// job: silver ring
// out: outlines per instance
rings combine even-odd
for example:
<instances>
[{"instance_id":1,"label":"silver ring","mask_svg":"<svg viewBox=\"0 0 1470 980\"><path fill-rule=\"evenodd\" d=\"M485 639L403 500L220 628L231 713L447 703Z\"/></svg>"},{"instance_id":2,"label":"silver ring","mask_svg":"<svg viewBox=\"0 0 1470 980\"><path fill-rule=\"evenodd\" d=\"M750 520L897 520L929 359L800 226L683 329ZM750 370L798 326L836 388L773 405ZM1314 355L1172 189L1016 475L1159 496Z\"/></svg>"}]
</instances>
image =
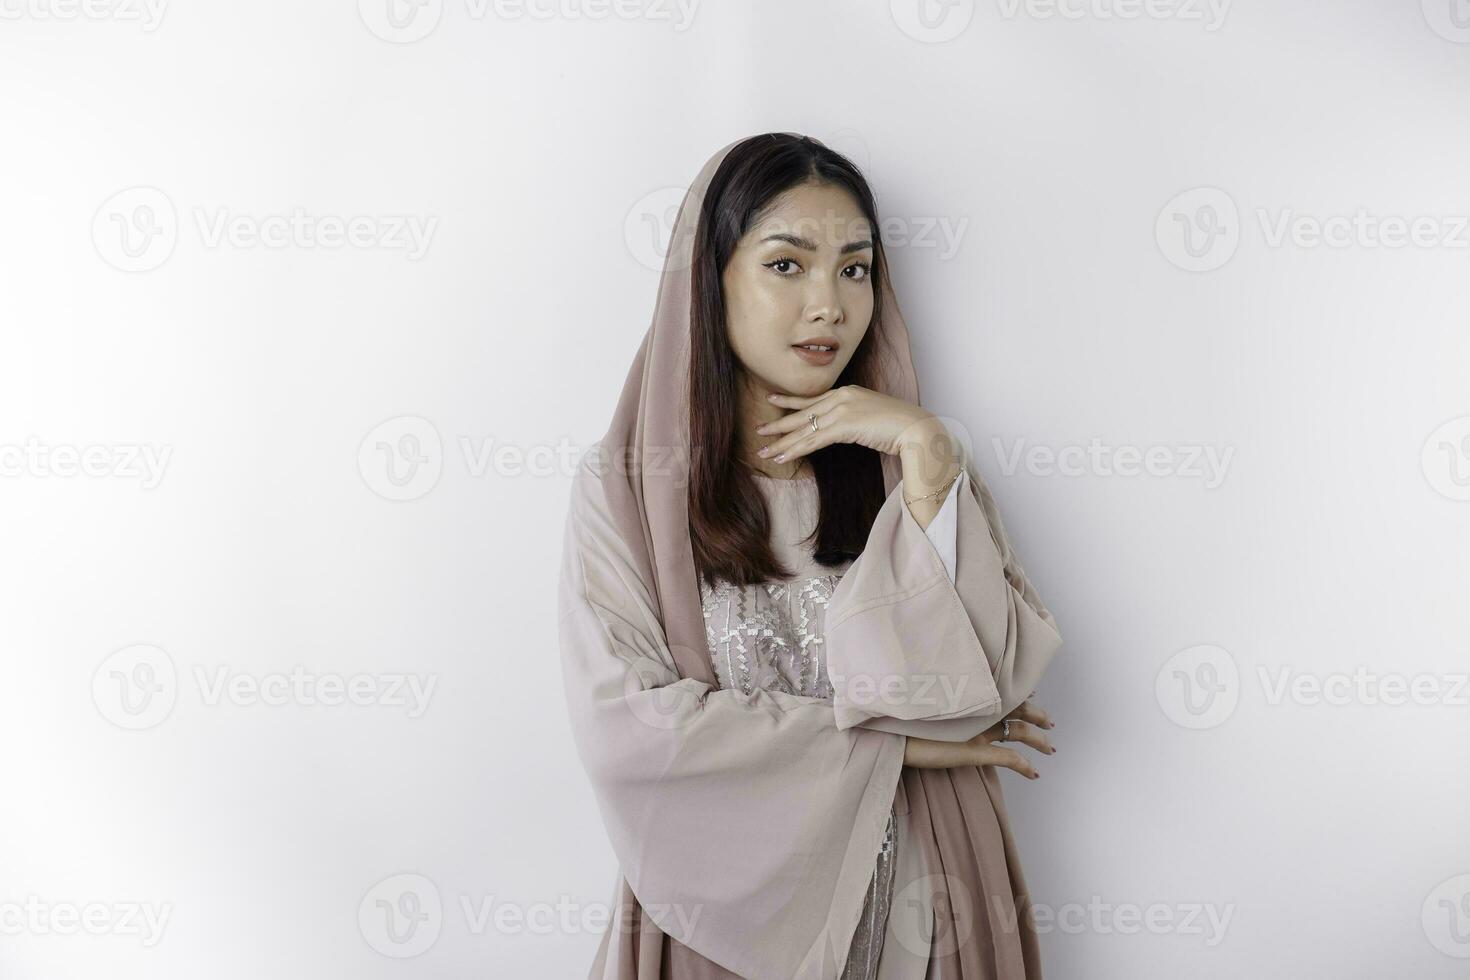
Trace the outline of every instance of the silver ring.
<instances>
[{"instance_id":1,"label":"silver ring","mask_svg":"<svg viewBox=\"0 0 1470 980\"><path fill-rule=\"evenodd\" d=\"M1002 734L999 741L1009 740L1009 719L1004 719L1002 725Z\"/></svg>"},{"instance_id":2,"label":"silver ring","mask_svg":"<svg viewBox=\"0 0 1470 980\"><path fill-rule=\"evenodd\" d=\"M818 428L816 420L816 413L809 413L807 417L808 417L810 423L813 431L817 431Z\"/></svg>"}]
</instances>

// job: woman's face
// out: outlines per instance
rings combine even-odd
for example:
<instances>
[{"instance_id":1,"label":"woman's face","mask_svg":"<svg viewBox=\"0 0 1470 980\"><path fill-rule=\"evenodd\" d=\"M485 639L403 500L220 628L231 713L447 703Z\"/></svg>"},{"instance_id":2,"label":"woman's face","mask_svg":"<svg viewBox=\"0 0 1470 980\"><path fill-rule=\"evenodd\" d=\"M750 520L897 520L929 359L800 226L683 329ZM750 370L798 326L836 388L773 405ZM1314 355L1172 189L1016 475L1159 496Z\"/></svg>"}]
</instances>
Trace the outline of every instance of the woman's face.
<instances>
[{"instance_id":1,"label":"woman's face","mask_svg":"<svg viewBox=\"0 0 1470 980\"><path fill-rule=\"evenodd\" d=\"M831 389L869 327L874 305L871 269L873 258L872 229L853 196L833 184L807 184L797 186L776 198L767 215L741 238L722 275L729 337L734 353L744 367L751 393L762 400L768 391L810 397ZM797 346L805 342L833 347L831 352L804 352Z\"/></svg>"}]
</instances>

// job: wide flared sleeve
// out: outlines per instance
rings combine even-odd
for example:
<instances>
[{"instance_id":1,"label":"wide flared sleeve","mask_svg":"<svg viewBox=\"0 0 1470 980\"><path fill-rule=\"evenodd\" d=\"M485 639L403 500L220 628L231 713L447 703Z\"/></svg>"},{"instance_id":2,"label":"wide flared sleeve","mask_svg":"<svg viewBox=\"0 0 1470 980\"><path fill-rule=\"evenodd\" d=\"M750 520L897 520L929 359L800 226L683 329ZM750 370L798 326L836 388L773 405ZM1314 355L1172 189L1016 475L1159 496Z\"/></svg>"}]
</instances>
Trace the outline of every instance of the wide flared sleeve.
<instances>
[{"instance_id":1,"label":"wide flared sleeve","mask_svg":"<svg viewBox=\"0 0 1470 980\"><path fill-rule=\"evenodd\" d=\"M559 636L563 677L576 749L589 777L611 845L634 896L663 932L741 977L836 980L847 958L898 784L906 739L897 734L865 729L839 730L831 705L823 700L758 689L750 694L679 676L656 609L656 591L637 573L637 565L612 523L599 477L584 458L574 479L565 532L559 601Z\"/></svg>"},{"instance_id":2,"label":"wide flared sleeve","mask_svg":"<svg viewBox=\"0 0 1470 980\"><path fill-rule=\"evenodd\" d=\"M947 741L966 741L995 724L1033 693L1062 642L1056 622L1025 575L1005 533L995 501L967 456L962 475L963 491L955 494L955 571L950 577L934 540L919 525L903 501L902 482L896 485L878 512L864 550L837 586L827 609L826 641L838 728L872 729Z\"/></svg>"}]
</instances>

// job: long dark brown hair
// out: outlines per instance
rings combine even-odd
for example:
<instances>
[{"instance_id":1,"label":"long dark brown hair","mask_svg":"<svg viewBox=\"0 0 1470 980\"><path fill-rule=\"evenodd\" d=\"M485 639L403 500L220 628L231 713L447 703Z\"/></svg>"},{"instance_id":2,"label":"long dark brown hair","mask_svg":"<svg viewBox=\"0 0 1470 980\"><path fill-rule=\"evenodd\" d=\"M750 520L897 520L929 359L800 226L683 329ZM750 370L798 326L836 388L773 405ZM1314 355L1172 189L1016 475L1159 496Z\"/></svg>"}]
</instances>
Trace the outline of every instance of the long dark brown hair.
<instances>
[{"instance_id":1,"label":"long dark brown hair","mask_svg":"<svg viewBox=\"0 0 1470 980\"><path fill-rule=\"evenodd\" d=\"M849 160L811 137L771 132L744 140L729 151L713 176L703 200L692 253L691 340L689 376L690 450L689 525L696 567L703 582L712 586L718 577L739 585L789 578L794 573L782 566L770 545L770 517L751 469L738 460L743 368L729 343L722 274L739 240L782 192L809 181L836 185L850 192L871 226L874 257L869 279L875 293L871 324L833 387L851 384L876 388L876 347L886 341L879 332L886 267L874 198L865 178ZM813 554L815 562L831 568L860 555L885 496L879 452L853 443L834 443L805 456L815 473L821 505Z\"/></svg>"}]
</instances>

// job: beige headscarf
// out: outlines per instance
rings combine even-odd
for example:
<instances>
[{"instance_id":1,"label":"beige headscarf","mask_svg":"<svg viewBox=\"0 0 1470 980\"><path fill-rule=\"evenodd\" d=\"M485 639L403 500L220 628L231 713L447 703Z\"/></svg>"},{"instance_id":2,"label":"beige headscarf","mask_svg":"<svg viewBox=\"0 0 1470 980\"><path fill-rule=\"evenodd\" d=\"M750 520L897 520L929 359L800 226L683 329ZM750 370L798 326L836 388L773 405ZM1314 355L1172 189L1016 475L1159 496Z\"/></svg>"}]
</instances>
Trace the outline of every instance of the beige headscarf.
<instances>
[{"instance_id":1,"label":"beige headscarf","mask_svg":"<svg viewBox=\"0 0 1470 980\"><path fill-rule=\"evenodd\" d=\"M1002 922L1026 899L994 771L989 769L903 770L904 734L959 741L990 727L1031 693L1061 642L1055 623L1017 565L989 493L967 456L970 493L961 496L954 585L897 492L902 470L895 456L882 458L886 497L866 546L840 582L826 613L829 667L834 675L942 675L965 693L941 706L874 704L838 692L833 704L776 692L719 690L709 656L688 523L689 436L688 413L691 277L689 257L704 195L731 142L706 162L684 197L674 227L654 317L634 359L608 433L584 458L575 476L566 526L559 613L563 672L574 735L621 869L620 908L592 973L598 978L781 977L837 980L852 938L891 806L900 810L933 878L923 908L952 910L962 896L972 905L997 892L1005 909L971 909L1004 935L932 951L945 978L1039 978L1035 936L1027 925ZM919 397L906 324L885 273L881 323L879 390L917 404ZM660 967L661 949L676 961Z\"/></svg>"}]
</instances>

